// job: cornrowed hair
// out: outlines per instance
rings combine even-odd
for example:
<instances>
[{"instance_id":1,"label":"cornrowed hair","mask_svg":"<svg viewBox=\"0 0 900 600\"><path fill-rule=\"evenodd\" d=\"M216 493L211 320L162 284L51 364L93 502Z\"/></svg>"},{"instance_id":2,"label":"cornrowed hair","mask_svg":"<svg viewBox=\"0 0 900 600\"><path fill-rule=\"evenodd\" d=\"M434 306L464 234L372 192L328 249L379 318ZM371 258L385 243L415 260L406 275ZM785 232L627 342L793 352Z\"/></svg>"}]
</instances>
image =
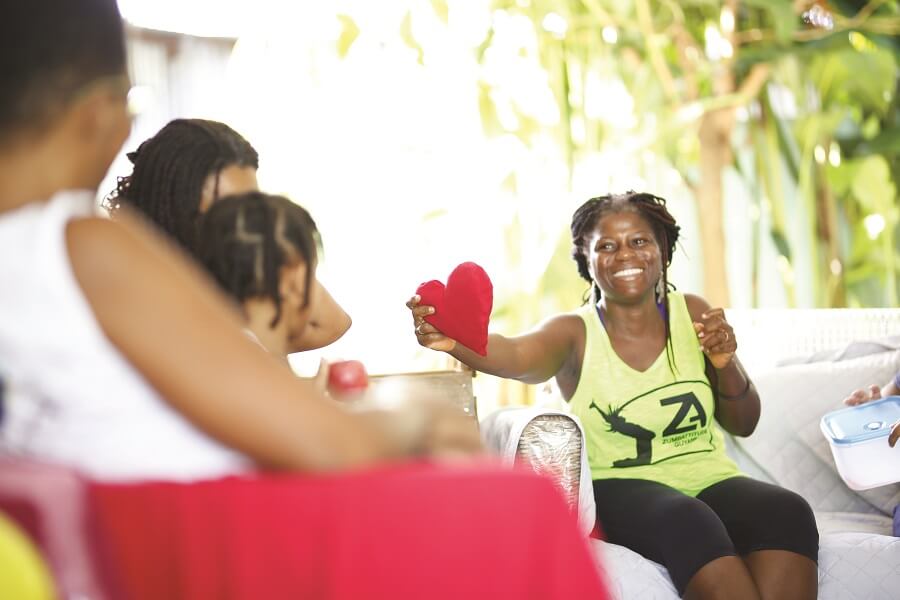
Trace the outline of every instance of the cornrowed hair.
<instances>
[{"instance_id":1,"label":"cornrowed hair","mask_svg":"<svg viewBox=\"0 0 900 600\"><path fill-rule=\"evenodd\" d=\"M572 256L576 263L580 276L591 284L588 295L593 305L598 303L602 292L589 273L587 254L585 243L586 238L595 228L601 218L609 214L624 212L634 212L646 220L650 226L660 250L662 259L660 295L658 301L665 309L665 328L667 355L670 368L674 373L675 369L672 357L672 345L670 333L668 291L675 288L668 281L667 272L673 257L680 230L674 218L666 208L666 200L652 194L630 190L622 194L610 194L592 198L579 207L573 215L570 228L573 242Z\"/></svg>"},{"instance_id":2,"label":"cornrowed hair","mask_svg":"<svg viewBox=\"0 0 900 600\"><path fill-rule=\"evenodd\" d=\"M199 119L176 119L164 126L157 134L143 142L137 150L126 155L134 166L132 175L117 178L117 188L105 198L104 205L113 216L121 206L126 205L139 211L186 248L190 248L196 231L204 183L210 175L216 176L213 197L218 199L218 173L230 166L258 168L259 161L257 152L242 136L224 123Z\"/></svg>"},{"instance_id":3,"label":"cornrowed hair","mask_svg":"<svg viewBox=\"0 0 900 600\"><path fill-rule=\"evenodd\" d=\"M314 221L306 210L283 196L271 195L260 192L251 192L224 198L214 204L200 219L193 253L225 292L241 303L251 298L267 298L274 302L277 311L269 326L274 327L280 319L282 302L279 287L280 269L302 262L307 264L303 306L309 305L311 288L322 240Z\"/></svg>"}]
</instances>

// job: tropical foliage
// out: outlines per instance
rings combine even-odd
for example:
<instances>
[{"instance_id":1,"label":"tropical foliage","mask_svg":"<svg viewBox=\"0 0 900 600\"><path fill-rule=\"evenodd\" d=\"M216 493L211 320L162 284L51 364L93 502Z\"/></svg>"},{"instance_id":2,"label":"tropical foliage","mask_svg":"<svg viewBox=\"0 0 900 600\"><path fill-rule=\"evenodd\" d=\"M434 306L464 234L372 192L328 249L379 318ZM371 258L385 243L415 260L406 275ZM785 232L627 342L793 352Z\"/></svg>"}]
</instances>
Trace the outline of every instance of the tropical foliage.
<instances>
[{"instance_id":1,"label":"tropical foliage","mask_svg":"<svg viewBox=\"0 0 900 600\"><path fill-rule=\"evenodd\" d=\"M482 85L482 113L487 131L514 133L524 144L535 144L545 133L553 136L565 157L575 188L580 169L592 168L614 152L632 165L641 165L648 183L663 163L678 175L663 182L685 186L696 204L701 239L705 293L714 304L762 305L771 302L766 278L778 274L784 304L791 306L897 306L900 287L900 212L897 201L900 139L898 93L898 41L900 10L896 1L814 3L782 0L689 0L496 0L492 27L480 51L488 74L493 63L540 66L546 76L529 89L514 89L516 68ZM739 275L726 270L726 261L741 254ZM551 91L555 112L539 101L543 89Z\"/></svg>"}]
</instances>

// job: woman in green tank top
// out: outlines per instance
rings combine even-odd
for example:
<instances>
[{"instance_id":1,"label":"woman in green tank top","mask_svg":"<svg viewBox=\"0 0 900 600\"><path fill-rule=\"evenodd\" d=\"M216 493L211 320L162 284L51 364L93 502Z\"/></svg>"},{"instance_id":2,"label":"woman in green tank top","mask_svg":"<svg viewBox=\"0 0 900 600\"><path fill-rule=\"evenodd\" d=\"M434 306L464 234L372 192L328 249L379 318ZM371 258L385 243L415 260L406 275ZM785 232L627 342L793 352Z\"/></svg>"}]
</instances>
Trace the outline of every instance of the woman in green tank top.
<instances>
[{"instance_id":1,"label":"woman in green tank top","mask_svg":"<svg viewBox=\"0 0 900 600\"><path fill-rule=\"evenodd\" d=\"M666 566L679 593L690 598L772 598L809 599L816 598L818 535L811 509L799 495L743 476L725 453L722 429L736 436L750 436L759 420L760 402L755 388L737 358L735 336L721 308L713 308L701 297L673 292L666 276L680 231L662 199L647 193L632 192L590 199L575 212L572 219L573 253L580 275L591 284L590 302L577 311L553 316L519 337L490 334L486 356L481 356L444 335L423 318L435 311L415 297L408 301L420 345L448 353L476 370L529 383L541 383L552 377L584 426L598 515L608 541L628 547Z\"/></svg>"}]
</instances>

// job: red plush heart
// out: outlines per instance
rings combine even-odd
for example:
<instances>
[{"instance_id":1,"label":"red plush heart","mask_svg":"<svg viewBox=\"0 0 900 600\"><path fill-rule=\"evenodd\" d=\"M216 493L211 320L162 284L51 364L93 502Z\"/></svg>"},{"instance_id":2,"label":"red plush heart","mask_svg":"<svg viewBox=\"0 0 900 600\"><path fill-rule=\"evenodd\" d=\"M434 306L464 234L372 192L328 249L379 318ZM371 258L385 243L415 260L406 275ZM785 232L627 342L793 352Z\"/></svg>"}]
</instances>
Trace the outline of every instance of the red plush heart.
<instances>
[{"instance_id":1,"label":"red plush heart","mask_svg":"<svg viewBox=\"0 0 900 600\"><path fill-rule=\"evenodd\" d=\"M421 297L420 305L433 306L436 312L424 318L443 334L483 356L486 355L489 317L492 309L493 289L491 281L484 269L472 262L465 262L456 267L449 276L446 287L439 280L431 280L420 285L415 292Z\"/></svg>"}]
</instances>

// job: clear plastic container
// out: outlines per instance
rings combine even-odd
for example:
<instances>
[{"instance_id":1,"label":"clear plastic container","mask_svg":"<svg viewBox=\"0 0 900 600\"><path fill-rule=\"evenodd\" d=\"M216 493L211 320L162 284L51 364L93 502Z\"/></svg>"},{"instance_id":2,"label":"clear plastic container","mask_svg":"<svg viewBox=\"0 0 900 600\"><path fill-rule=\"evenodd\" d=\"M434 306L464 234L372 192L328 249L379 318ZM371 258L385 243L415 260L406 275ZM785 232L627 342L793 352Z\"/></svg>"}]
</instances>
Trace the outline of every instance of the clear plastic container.
<instances>
[{"instance_id":1,"label":"clear plastic container","mask_svg":"<svg viewBox=\"0 0 900 600\"><path fill-rule=\"evenodd\" d=\"M862 490L900 482L900 444L893 448L888 445L888 438L894 424L900 421L900 396L890 396L880 400L831 412L823 416L820 422L820 428L829 443L840 476L851 489Z\"/></svg>"}]
</instances>

